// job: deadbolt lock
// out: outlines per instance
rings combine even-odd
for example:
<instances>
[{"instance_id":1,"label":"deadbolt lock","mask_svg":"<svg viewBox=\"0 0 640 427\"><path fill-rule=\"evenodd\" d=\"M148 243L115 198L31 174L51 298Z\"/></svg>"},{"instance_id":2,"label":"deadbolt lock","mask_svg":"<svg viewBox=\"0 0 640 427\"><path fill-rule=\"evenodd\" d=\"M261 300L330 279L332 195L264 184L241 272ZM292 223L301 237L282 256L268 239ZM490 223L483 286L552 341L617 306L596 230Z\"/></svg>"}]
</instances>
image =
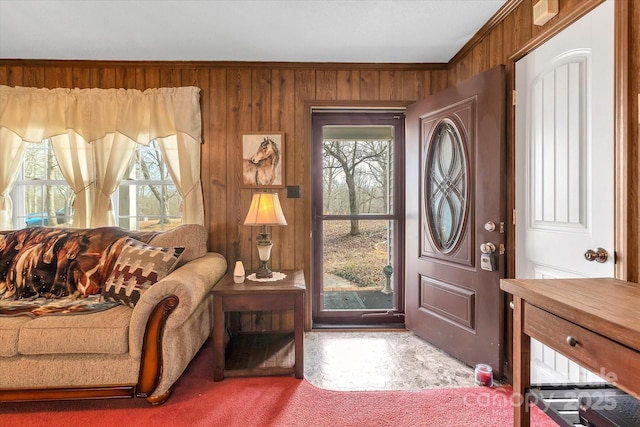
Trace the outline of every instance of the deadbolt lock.
<instances>
[{"instance_id":1,"label":"deadbolt lock","mask_svg":"<svg viewBox=\"0 0 640 427\"><path fill-rule=\"evenodd\" d=\"M496 251L496 247L493 243L489 242L487 243L483 243L480 245L480 249L483 254L490 254Z\"/></svg>"}]
</instances>

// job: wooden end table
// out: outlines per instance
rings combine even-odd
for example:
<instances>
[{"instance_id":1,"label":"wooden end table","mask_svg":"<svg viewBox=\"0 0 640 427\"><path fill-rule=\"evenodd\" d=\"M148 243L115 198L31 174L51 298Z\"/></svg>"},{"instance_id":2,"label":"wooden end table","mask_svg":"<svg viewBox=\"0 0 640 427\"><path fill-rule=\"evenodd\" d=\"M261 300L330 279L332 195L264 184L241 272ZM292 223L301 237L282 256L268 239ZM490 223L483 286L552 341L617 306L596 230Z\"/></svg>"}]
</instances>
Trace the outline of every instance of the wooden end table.
<instances>
[{"instance_id":1,"label":"wooden end table","mask_svg":"<svg viewBox=\"0 0 640 427\"><path fill-rule=\"evenodd\" d=\"M526 427L530 425L529 401L531 385L530 380L531 357L530 340L534 338L582 366L602 376L617 387L640 400L640 310L640 288L638 284L611 278L568 278L564 279L501 279L500 288L514 296L513 325L513 386L514 404L514 426ZM543 409L557 422L565 416L556 410L560 405L543 404ZM571 389L569 396L575 400L583 394ZM563 420L568 426L574 422Z\"/></svg>"},{"instance_id":2,"label":"wooden end table","mask_svg":"<svg viewBox=\"0 0 640 427\"><path fill-rule=\"evenodd\" d=\"M246 279L243 283L238 284L234 283L233 274L229 273L212 289L214 325L213 329L214 351L214 381L220 381L226 376L259 375L280 375L293 373L299 379L303 378L304 297L306 287L303 270L282 270L286 277L280 280L260 282ZM225 369L225 350L224 336L226 328L225 321L225 313L230 312L255 311L270 311L273 310L294 310L294 325L293 340L294 362L293 366L268 366L255 362L250 366L232 369ZM245 346L244 352L251 352L252 343ZM252 334L264 339L265 333Z\"/></svg>"}]
</instances>

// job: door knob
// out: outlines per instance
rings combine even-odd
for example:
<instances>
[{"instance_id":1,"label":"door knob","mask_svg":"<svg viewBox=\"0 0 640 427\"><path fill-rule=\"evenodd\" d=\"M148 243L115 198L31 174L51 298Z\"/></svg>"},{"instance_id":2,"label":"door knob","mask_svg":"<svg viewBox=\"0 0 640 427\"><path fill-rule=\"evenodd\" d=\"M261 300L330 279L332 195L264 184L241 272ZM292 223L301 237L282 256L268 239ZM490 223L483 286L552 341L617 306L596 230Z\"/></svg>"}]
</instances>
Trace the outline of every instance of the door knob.
<instances>
[{"instance_id":1,"label":"door knob","mask_svg":"<svg viewBox=\"0 0 640 427\"><path fill-rule=\"evenodd\" d=\"M586 260L591 262L595 261L599 263L603 263L607 261L608 257L608 253L605 249L601 248L596 248L596 250L595 251L590 249L585 252L584 256Z\"/></svg>"}]
</instances>

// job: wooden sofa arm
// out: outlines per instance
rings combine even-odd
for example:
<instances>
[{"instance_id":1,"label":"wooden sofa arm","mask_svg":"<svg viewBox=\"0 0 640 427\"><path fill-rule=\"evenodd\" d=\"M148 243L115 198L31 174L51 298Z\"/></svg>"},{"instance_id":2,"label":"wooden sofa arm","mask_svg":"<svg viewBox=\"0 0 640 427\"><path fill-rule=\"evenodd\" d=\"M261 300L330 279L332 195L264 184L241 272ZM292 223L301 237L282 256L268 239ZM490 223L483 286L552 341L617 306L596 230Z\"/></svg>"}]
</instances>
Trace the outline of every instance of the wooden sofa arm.
<instances>
[{"instance_id":1,"label":"wooden sofa arm","mask_svg":"<svg viewBox=\"0 0 640 427\"><path fill-rule=\"evenodd\" d=\"M156 404L164 403L171 393L171 390L161 396L151 397L151 395L159 383L162 372L162 338L167 319L179 304L178 296L172 295L165 298L156 305L148 319L144 335L140 370L138 382L136 388L136 396L146 398L149 403Z\"/></svg>"}]
</instances>

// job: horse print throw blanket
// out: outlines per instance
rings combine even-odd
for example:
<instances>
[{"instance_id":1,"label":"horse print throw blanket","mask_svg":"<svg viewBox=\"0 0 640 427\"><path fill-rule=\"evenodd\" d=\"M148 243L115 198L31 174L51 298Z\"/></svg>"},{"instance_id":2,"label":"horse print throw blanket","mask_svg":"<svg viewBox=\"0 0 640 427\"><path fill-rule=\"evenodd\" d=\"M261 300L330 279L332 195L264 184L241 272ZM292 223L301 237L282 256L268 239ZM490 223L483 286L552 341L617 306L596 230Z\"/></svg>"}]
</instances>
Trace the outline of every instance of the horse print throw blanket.
<instances>
[{"instance_id":1,"label":"horse print throw blanket","mask_svg":"<svg viewBox=\"0 0 640 427\"><path fill-rule=\"evenodd\" d=\"M0 315L10 315L27 314L35 317L45 314L76 313L101 311L119 304L119 302L102 298L100 294L104 284L114 267L116 261L128 237L147 243L158 233L129 231L118 227L106 227L90 229L81 229L42 227L29 227L20 230L0 233Z\"/></svg>"}]
</instances>

